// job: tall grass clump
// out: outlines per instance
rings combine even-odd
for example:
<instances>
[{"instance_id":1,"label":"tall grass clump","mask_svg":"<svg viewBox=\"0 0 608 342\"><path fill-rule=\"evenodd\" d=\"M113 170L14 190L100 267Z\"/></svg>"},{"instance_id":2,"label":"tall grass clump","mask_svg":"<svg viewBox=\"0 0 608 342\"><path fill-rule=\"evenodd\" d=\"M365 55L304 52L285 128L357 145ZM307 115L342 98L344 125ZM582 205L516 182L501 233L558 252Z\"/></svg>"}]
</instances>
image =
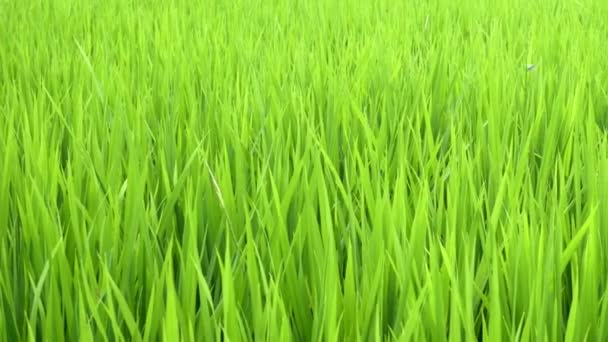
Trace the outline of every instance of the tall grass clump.
<instances>
[{"instance_id":1,"label":"tall grass clump","mask_svg":"<svg viewBox=\"0 0 608 342\"><path fill-rule=\"evenodd\" d=\"M0 336L3 341L586 341L608 341L608 57L608 1L361 1L84 1L0 0Z\"/></svg>"}]
</instances>

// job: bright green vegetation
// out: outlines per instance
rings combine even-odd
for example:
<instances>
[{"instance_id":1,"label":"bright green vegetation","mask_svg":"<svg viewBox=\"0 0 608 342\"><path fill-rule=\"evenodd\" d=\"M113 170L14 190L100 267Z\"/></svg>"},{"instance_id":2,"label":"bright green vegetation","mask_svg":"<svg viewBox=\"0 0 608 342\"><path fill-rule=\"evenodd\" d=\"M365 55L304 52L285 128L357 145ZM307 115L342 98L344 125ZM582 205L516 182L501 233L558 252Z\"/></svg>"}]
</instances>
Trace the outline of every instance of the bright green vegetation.
<instances>
[{"instance_id":1,"label":"bright green vegetation","mask_svg":"<svg viewBox=\"0 0 608 342\"><path fill-rule=\"evenodd\" d=\"M0 332L3 341L246 341L370 341L375 340L450 341L608 341L608 42L608 2L604 1L414 1L81 1L0 1Z\"/></svg>"}]
</instances>

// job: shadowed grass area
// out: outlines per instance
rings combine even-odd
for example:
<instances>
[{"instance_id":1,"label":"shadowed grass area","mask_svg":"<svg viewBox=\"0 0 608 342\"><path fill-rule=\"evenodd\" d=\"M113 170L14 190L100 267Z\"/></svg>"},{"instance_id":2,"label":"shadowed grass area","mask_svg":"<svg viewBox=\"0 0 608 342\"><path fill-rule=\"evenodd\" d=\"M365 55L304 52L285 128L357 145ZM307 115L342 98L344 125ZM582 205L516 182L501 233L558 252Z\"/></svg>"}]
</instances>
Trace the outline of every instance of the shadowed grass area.
<instances>
[{"instance_id":1,"label":"shadowed grass area","mask_svg":"<svg viewBox=\"0 0 608 342\"><path fill-rule=\"evenodd\" d=\"M0 1L0 270L0 337L6 341L361 341L384 340L415 341L608 341L608 200L608 28L608 4L601 1L426 1L203 1Z\"/></svg>"}]
</instances>

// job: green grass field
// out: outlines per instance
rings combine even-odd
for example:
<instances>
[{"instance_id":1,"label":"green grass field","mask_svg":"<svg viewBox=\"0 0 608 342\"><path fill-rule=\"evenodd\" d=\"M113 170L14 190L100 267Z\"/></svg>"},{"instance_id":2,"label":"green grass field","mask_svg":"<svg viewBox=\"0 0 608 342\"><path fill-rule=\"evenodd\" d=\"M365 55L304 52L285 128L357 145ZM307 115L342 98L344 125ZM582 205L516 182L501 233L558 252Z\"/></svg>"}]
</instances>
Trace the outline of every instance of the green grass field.
<instances>
[{"instance_id":1,"label":"green grass field","mask_svg":"<svg viewBox=\"0 0 608 342\"><path fill-rule=\"evenodd\" d=\"M0 341L22 341L608 341L608 2L599 0L427 1L384 0L268 1L0 0Z\"/></svg>"}]
</instances>

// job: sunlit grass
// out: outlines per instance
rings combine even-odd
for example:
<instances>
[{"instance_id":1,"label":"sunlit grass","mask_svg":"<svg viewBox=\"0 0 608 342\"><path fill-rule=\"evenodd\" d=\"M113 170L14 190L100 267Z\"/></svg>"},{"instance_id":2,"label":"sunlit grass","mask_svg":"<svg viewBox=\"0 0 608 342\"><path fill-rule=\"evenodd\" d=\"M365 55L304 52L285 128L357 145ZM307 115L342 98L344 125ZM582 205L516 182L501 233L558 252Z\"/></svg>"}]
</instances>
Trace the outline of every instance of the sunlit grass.
<instances>
[{"instance_id":1,"label":"sunlit grass","mask_svg":"<svg viewBox=\"0 0 608 342\"><path fill-rule=\"evenodd\" d=\"M603 341L608 340L608 200L608 21L608 4L601 1L429 1L294 1L172 2L34 0L0 2L0 335L4 341L245 341L359 341L382 340L419 341Z\"/></svg>"}]
</instances>

